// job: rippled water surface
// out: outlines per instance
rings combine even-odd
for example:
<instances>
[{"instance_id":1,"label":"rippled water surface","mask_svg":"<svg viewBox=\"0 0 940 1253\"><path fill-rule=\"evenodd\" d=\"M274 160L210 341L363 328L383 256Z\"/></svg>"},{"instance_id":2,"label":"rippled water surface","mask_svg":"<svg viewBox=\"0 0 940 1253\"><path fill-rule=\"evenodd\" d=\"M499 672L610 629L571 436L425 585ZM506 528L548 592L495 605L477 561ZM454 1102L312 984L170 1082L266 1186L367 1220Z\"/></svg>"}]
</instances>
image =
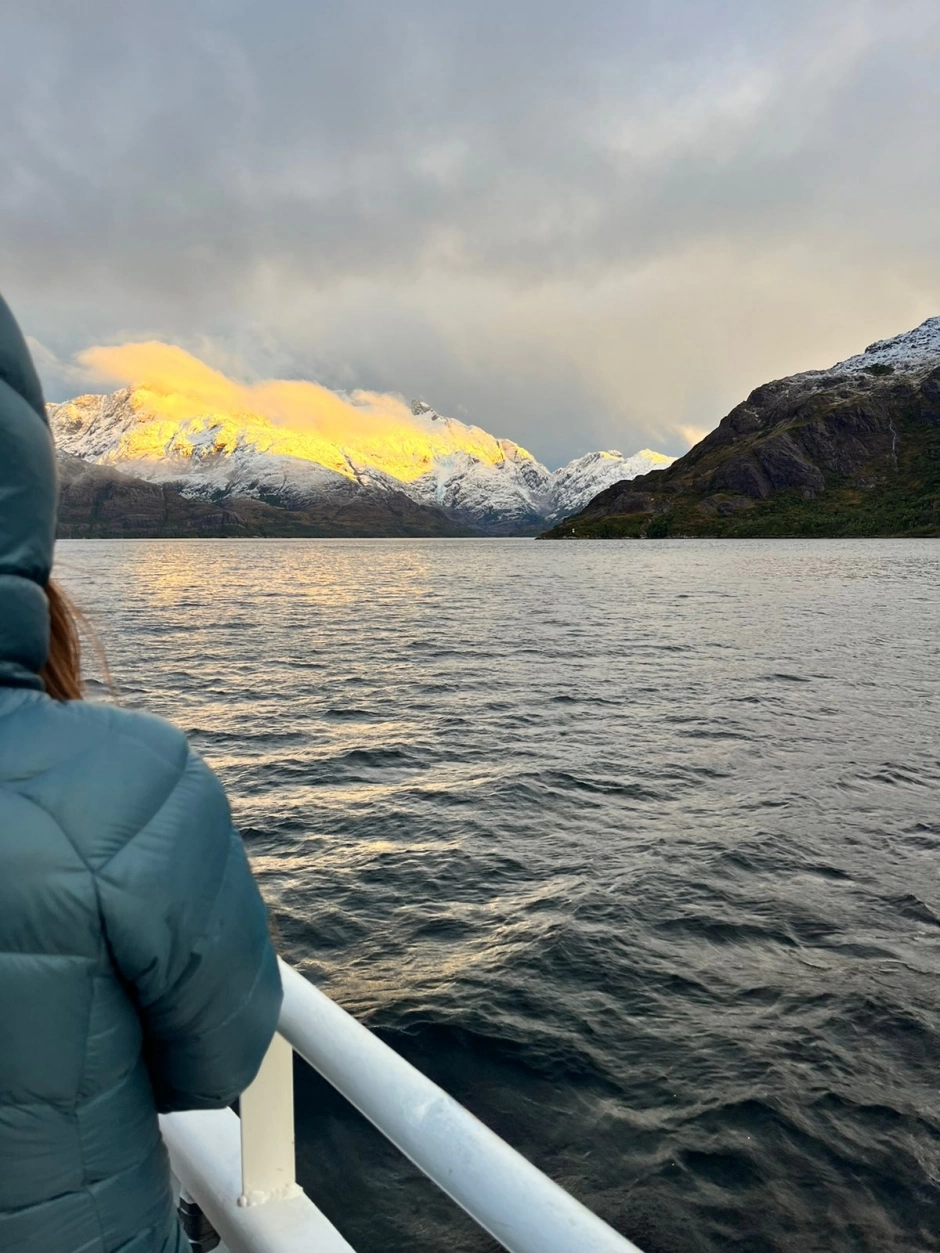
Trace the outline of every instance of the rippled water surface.
<instances>
[{"instance_id":1,"label":"rippled water surface","mask_svg":"<svg viewBox=\"0 0 940 1253\"><path fill-rule=\"evenodd\" d=\"M276 921L281 948L332 994L649 1253L850 1253L940 1250L940 541L549 543L496 541L74 542L59 545L60 572L99 625L123 700L175 719L222 775ZM309 1072L299 1076L302 1180L361 1253L470 1253L495 1247Z\"/></svg>"}]
</instances>

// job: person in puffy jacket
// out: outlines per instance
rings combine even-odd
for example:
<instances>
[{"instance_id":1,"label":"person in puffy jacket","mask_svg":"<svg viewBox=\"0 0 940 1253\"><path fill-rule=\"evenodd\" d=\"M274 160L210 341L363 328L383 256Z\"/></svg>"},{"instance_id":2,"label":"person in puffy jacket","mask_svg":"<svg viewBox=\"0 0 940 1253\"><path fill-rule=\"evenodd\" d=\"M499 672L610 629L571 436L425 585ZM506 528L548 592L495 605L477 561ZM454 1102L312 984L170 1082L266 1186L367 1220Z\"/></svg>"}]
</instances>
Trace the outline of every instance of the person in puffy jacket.
<instances>
[{"instance_id":1,"label":"person in puffy jacket","mask_svg":"<svg viewBox=\"0 0 940 1253\"><path fill-rule=\"evenodd\" d=\"M68 609L49 581L56 512L55 458L41 391L26 345L6 305L0 299L0 1250L4 1253L180 1253L189 1247L178 1226L157 1112L225 1107L251 1082L273 1035L282 992L264 908L220 785L178 730L153 716L71 698L79 692Z\"/></svg>"}]
</instances>

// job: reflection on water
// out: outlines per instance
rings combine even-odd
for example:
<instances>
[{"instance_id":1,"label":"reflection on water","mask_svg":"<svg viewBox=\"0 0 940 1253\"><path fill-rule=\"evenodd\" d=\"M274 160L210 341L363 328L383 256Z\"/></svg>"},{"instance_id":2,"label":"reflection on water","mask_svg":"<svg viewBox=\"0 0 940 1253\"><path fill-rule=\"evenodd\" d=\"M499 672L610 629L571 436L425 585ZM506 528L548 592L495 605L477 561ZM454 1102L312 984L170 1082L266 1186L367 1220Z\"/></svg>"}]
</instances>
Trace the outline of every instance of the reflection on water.
<instances>
[{"instance_id":1,"label":"reflection on water","mask_svg":"<svg viewBox=\"0 0 940 1253\"><path fill-rule=\"evenodd\" d=\"M876 1253L940 1249L940 1102L936 1084L940 1011L940 776L936 732L940 685L940 544L930 541L537 544L525 541L253 541L66 543L59 550L65 580L99 623L123 698L174 718L224 777L287 954L474 1110L651 1253ZM362 1253L478 1253L493 1247L314 1078L298 1076L303 1180Z\"/></svg>"}]
</instances>

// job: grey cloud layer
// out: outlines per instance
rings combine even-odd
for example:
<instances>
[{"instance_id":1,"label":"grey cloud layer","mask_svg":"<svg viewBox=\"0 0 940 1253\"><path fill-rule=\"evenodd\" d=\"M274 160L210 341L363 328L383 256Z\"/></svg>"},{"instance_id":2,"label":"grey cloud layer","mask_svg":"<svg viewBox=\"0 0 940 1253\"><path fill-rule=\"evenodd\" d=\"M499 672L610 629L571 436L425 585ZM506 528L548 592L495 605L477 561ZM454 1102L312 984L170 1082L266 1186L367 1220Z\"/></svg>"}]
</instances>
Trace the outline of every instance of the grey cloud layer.
<instances>
[{"instance_id":1,"label":"grey cloud layer","mask_svg":"<svg viewBox=\"0 0 940 1253\"><path fill-rule=\"evenodd\" d=\"M937 119L940 115L940 19L932 0L872 3L856 0L542 2L232 3L39 3L0 15L0 36L16 58L0 84L0 156L7 174L0 190L0 276L32 334L62 358L94 341L159 335L252 373L312 374L327 383L419 392L556 460L597 445L684 447L678 426L710 426L743 391L768 375L830 361L940 309ZM48 386L62 390L50 355Z\"/></svg>"}]
</instances>

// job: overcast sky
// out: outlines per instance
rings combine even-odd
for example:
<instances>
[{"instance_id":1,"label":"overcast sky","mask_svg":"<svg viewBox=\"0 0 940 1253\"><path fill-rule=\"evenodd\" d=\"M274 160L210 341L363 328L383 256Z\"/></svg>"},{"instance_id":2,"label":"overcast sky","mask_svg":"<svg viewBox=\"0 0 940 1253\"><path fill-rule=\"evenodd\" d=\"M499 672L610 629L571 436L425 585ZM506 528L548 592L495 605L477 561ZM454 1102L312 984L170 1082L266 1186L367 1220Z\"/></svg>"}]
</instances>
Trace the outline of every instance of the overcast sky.
<instances>
[{"instance_id":1,"label":"overcast sky","mask_svg":"<svg viewBox=\"0 0 940 1253\"><path fill-rule=\"evenodd\" d=\"M551 466L594 448L683 450L760 381L835 361L940 312L940 4L932 0L183 0L0 0L0 164L0 285L33 341L50 399L77 391L71 356L94 345L155 338L178 344L243 381L280 376L399 393L518 440Z\"/></svg>"}]
</instances>

